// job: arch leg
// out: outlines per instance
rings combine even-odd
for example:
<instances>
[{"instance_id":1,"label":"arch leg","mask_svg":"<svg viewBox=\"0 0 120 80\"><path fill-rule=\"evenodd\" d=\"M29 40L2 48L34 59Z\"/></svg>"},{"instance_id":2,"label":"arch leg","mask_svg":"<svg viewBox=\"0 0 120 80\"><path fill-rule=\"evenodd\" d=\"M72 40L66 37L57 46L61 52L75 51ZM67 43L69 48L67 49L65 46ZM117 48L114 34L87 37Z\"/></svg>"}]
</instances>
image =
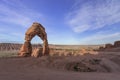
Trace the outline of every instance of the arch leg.
<instances>
[{"instance_id":1,"label":"arch leg","mask_svg":"<svg viewBox=\"0 0 120 80\"><path fill-rule=\"evenodd\" d=\"M45 40L43 42L43 53L42 51L43 55L49 55L49 49L48 42L49 41Z\"/></svg>"},{"instance_id":2,"label":"arch leg","mask_svg":"<svg viewBox=\"0 0 120 80\"><path fill-rule=\"evenodd\" d=\"M25 56L30 56L32 52L32 47L30 42L29 41L25 41L20 50L19 55L20 56L27 57Z\"/></svg>"}]
</instances>

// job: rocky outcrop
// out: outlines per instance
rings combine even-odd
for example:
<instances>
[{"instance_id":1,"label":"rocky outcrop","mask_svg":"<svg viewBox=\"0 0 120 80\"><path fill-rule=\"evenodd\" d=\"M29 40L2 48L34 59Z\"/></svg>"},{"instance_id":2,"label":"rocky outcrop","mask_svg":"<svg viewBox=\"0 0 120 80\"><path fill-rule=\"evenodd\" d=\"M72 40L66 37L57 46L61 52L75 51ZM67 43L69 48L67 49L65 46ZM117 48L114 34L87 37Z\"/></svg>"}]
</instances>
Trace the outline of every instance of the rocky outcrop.
<instances>
[{"instance_id":1,"label":"rocky outcrop","mask_svg":"<svg viewBox=\"0 0 120 80\"><path fill-rule=\"evenodd\" d=\"M120 41L115 41L114 43L114 47L120 47Z\"/></svg>"},{"instance_id":2,"label":"rocky outcrop","mask_svg":"<svg viewBox=\"0 0 120 80\"><path fill-rule=\"evenodd\" d=\"M101 46L99 47L99 51L103 51L112 49L114 46L113 45L109 43L110 44L105 44L104 48L103 46Z\"/></svg>"},{"instance_id":3,"label":"rocky outcrop","mask_svg":"<svg viewBox=\"0 0 120 80\"><path fill-rule=\"evenodd\" d=\"M113 48L113 45L111 44L106 44L105 47L107 49Z\"/></svg>"},{"instance_id":4,"label":"rocky outcrop","mask_svg":"<svg viewBox=\"0 0 120 80\"><path fill-rule=\"evenodd\" d=\"M19 53L21 57L22 56L25 56L23 55L28 56L32 54L31 41L33 37L37 35L38 36L42 39L43 43L43 47L42 54L44 55L48 55L49 53L49 49L47 37L47 32L46 34L45 29L40 23L34 22L36 23L33 23L31 27L26 31L25 36L25 42L22 46Z\"/></svg>"},{"instance_id":5,"label":"rocky outcrop","mask_svg":"<svg viewBox=\"0 0 120 80\"><path fill-rule=\"evenodd\" d=\"M102 47L99 47L99 51L109 51L116 52L120 52L120 41L115 41L113 45L111 44L106 44L105 47L100 46Z\"/></svg>"},{"instance_id":6,"label":"rocky outcrop","mask_svg":"<svg viewBox=\"0 0 120 80\"><path fill-rule=\"evenodd\" d=\"M43 55L42 52L42 48L38 48L34 49L31 55L33 57L38 57Z\"/></svg>"},{"instance_id":7,"label":"rocky outcrop","mask_svg":"<svg viewBox=\"0 0 120 80\"><path fill-rule=\"evenodd\" d=\"M102 45L101 47L100 45L99 50L104 50L105 49Z\"/></svg>"}]
</instances>

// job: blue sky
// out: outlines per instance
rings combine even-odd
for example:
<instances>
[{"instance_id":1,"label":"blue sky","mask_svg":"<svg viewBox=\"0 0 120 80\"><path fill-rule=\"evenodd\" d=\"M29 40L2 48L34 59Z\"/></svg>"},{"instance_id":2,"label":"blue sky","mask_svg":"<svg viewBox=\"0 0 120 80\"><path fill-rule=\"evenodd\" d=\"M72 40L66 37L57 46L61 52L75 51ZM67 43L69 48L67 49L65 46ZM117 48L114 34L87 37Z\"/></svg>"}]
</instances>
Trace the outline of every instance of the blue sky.
<instances>
[{"instance_id":1,"label":"blue sky","mask_svg":"<svg viewBox=\"0 0 120 80\"><path fill-rule=\"evenodd\" d=\"M112 43L117 40L120 40L120 0L0 0L0 42L16 42L23 43L24 41L24 35L26 30L31 26L33 22L38 22L42 24L46 29L47 35L48 33L48 38L49 44L99 44ZM33 38L32 43L42 43L42 42L39 37L35 36L37 37Z\"/></svg>"}]
</instances>

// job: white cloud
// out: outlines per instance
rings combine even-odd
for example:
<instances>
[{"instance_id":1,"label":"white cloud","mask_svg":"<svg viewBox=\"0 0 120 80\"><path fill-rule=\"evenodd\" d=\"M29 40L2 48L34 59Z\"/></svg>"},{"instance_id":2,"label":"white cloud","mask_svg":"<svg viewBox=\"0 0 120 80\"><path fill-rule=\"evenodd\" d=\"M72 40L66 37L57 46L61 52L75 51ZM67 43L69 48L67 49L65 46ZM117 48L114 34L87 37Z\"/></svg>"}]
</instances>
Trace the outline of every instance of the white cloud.
<instances>
[{"instance_id":1,"label":"white cloud","mask_svg":"<svg viewBox=\"0 0 120 80\"><path fill-rule=\"evenodd\" d=\"M17 0L9 0L11 1L7 0L2 0L0 4L0 22L2 23L3 22L7 23L16 24L24 27L28 27L30 25L35 21L37 21L37 20L42 18L43 15L39 13L38 13L35 11L28 8L26 7L28 6L26 6L19 1Z\"/></svg>"},{"instance_id":2,"label":"white cloud","mask_svg":"<svg viewBox=\"0 0 120 80\"><path fill-rule=\"evenodd\" d=\"M85 31L98 29L103 27L107 26L120 22L120 1L118 0L102 0L104 1L98 0L94 1L94 0L89 1L85 3L82 3L77 0L76 1L78 2L73 6L75 7L72 7L74 10L68 13L67 20L67 22L69 25L74 31L74 32L81 33Z\"/></svg>"}]
</instances>

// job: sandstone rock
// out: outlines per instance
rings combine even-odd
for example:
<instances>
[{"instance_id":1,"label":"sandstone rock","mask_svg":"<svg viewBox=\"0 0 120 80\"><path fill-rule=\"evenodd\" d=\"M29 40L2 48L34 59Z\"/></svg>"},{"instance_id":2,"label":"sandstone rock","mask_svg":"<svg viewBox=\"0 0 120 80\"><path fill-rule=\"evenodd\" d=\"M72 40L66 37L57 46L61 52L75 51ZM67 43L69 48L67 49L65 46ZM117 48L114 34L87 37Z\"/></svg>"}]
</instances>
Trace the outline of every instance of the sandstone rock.
<instances>
[{"instance_id":1,"label":"sandstone rock","mask_svg":"<svg viewBox=\"0 0 120 80\"><path fill-rule=\"evenodd\" d=\"M30 56L30 54L32 51L32 47L30 42L25 42L22 46L19 53L19 56L25 56L23 57Z\"/></svg>"},{"instance_id":2,"label":"sandstone rock","mask_svg":"<svg viewBox=\"0 0 120 80\"><path fill-rule=\"evenodd\" d=\"M84 55L85 54L89 52L85 49L83 47L80 51L80 55Z\"/></svg>"},{"instance_id":3,"label":"sandstone rock","mask_svg":"<svg viewBox=\"0 0 120 80\"><path fill-rule=\"evenodd\" d=\"M31 55L31 56L36 57L42 56L42 48L37 48L35 49L34 49Z\"/></svg>"},{"instance_id":4,"label":"sandstone rock","mask_svg":"<svg viewBox=\"0 0 120 80\"><path fill-rule=\"evenodd\" d=\"M111 44L106 44L105 47L105 49L108 49L113 48L113 45Z\"/></svg>"},{"instance_id":5,"label":"sandstone rock","mask_svg":"<svg viewBox=\"0 0 120 80\"><path fill-rule=\"evenodd\" d=\"M114 47L120 47L120 41L115 41L114 43Z\"/></svg>"},{"instance_id":6,"label":"sandstone rock","mask_svg":"<svg viewBox=\"0 0 120 80\"><path fill-rule=\"evenodd\" d=\"M99 49L100 51L104 51L102 50L106 49L102 46L100 46Z\"/></svg>"},{"instance_id":7,"label":"sandstone rock","mask_svg":"<svg viewBox=\"0 0 120 80\"><path fill-rule=\"evenodd\" d=\"M43 49L42 54L44 55L48 55L49 53L49 49L47 37L47 33L45 32L45 28L40 24L36 22L34 23L33 23L31 27L26 31L25 36L25 42L30 43L28 44L32 44L30 42L35 35L36 37L36 35L40 37L43 41ZM32 50L31 45L26 44L24 43L20 51L20 55L23 55L27 53L27 54L31 54L32 52Z\"/></svg>"}]
</instances>

